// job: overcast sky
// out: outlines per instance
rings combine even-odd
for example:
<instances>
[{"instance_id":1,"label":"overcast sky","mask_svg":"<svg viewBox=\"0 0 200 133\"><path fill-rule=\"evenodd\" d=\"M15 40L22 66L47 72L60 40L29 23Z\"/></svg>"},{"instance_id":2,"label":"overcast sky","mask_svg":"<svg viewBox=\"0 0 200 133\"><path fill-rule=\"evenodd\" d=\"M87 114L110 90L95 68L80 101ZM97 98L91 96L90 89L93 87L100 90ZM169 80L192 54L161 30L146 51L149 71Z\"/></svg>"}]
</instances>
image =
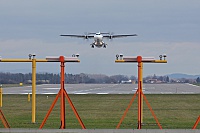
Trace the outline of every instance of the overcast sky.
<instances>
[{"instance_id":1,"label":"overcast sky","mask_svg":"<svg viewBox=\"0 0 200 133\"><path fill-rule=\"evenodd\" d=\"M200 19L199 15L200 11L200 0L109 0L46 0L36 0L32 1L22 0L0 0L0 56L3 58L28 58L28 53L36 53L36 58L44 58L49 55L56 56L62 55L69 56L75 53L80 53L80 63L66 63L66 72L75 74L79 73L100 74L114 75L118 74L127 75L137 75L137 63L130 64L120 63L115 63L115 55L121 53L125 56L136 56L140 55L144 57L154 57L158 59L160 54L167 54L168 64L144 64L144 76L156 74L157 75L162 75L174 73L196 74L200 74ZM130 37L111 40L104 40L108 45L106 49L102 48L96 48L92 49L90 45L94 40L85 41L85 39L60 37L59 34L84 34L84 32L113 32L116 34L138 34L138 37ZM31 63L0 63L0 72L31 72ZM48 72L59 73L60 69L59 63L37 63L37 72Z\"/></svg>"}]
</instances>

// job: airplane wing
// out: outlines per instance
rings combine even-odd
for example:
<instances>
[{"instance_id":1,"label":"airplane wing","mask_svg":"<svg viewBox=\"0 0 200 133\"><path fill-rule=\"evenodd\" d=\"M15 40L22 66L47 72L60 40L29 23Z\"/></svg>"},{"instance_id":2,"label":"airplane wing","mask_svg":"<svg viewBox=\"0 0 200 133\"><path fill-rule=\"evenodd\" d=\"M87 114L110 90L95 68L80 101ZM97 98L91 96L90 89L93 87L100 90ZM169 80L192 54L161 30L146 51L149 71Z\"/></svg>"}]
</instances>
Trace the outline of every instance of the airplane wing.
<instances>
[{"instance_id":1,"label":"airplane wing","mask_svg":"<svg viewBox=\"0 0 200 133\"><path fill-rule=\"evenodd\" d=\"M125 37L132 36L137 36L137 34L124 34L122 35L106 35L102 37L106 38L110 38L108 39L117 38Z\"/></svg>"},{"instance_id":2,"label":"airplane wing","mask_svg":"<svg viewBox=\"0 0 200 133\"><path fill-rule=\"evenodd\" d=\"M92 35L61 35L59 36L71 37L82 38L87 39L95 37Z\"/></svg>"}]
</instances>

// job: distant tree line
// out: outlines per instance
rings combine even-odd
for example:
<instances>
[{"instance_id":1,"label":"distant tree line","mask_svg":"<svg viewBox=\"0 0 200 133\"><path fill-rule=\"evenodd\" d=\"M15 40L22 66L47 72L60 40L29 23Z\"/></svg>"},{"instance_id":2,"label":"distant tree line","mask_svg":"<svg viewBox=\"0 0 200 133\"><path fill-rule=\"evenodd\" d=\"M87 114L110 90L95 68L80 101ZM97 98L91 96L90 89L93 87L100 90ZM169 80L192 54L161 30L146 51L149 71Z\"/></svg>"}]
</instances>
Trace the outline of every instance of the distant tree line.
<instances>
[{"instance_id":1,"label":"distant tree line","mask_svg":"<svg viewBox=\"0 0 200 133\"><path fill-rule=\"evenodd\" d=\"M82 73L78 74L66 74L65 72L65 83L72 84L86 83L87 84L91 83L98 84L109 83L107 84L114 83L123 83L123 81L130 81L137 83L137 78L134 76L129 77L124 75L117 75L109 76L101 74L86 74ZM31 84L32 82L32 73L22 74L24 73L1 73L0 71L0 84L20 84L18 83ZM200 83L200 78L199 76L196 80L186 79L178 79L180 80L171 79L167 76L156 76L155 74L152 76L148 76L143 78L143 82L146 83ZM60 82L60 74L48 73L37 73L36 76L36 80L37 84L59 84Z\"/></svg>"},{"instance_id":2,"label":"distant tree line","mask_svg":"<svg viewBox=\"0 0 200 133\"><path fill-rule=\"evenodd\" d=\"M66 74L65 72L65 83L73 84L84 83L119 83L122 81L126 81L130 79L137 79L133 76L129 77L123 75L105 76L107 75L97 74L83 74L85 73L77 74ZM19 84L17 83L31 84L32 82L32 74L30 73L26 74L20 73L0 73L0 84ZM37 84L59 84L60 82L60 74L46 73L37 73L36 76Z\"/></svg>"}]
</instances>

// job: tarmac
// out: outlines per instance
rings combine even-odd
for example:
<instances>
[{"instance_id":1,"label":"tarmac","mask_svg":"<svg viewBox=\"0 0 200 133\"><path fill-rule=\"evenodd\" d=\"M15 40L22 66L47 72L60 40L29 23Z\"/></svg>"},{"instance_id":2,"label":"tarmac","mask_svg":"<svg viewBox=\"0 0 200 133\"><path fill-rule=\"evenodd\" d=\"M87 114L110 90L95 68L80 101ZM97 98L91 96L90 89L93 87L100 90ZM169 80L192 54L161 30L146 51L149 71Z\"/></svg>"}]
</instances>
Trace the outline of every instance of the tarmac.
<instances>
[{"instance_id":1,"label":"tarmac","mask_svg":"<svg viewBox=\"0 0 200 133\"><path fill-rule=\"evenodd\" d=\"M68 94L133 94L136 92L137 88L137 84L65 84L65 88ZM196 86L191 84L185 83L178 83L176 84L143 84L143 93L146 94L200 94L200 86ZM57 94L60 88L60 84L43 84L41 85L37 85L36 88L36 94ZM20 87L15 87L3 88L3 94L31 94L32 92L32 86L22 86Z\"/></svg>"}]
</instances>

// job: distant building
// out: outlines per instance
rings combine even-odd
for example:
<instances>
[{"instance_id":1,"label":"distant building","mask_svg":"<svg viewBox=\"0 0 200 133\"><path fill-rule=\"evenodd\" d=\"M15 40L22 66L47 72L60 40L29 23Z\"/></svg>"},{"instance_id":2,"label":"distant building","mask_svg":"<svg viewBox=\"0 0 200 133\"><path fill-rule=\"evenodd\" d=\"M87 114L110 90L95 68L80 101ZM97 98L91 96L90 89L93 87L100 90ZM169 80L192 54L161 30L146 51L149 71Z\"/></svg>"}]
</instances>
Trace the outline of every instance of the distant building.
<instances>
[{"instance_id":1,"label":"distant building","mask_svg":"<svg viewBox=\"0 0 200 133\"><path fill-rule=\"evenodd\" d=\"M151 84L156 83L157 83L157 79L149 79L148 78L147 83L153 83Z\"/></svg>"},{"instance_id":2,"label":"distant building","mask_svg":"<svg viewBox=\"0 0 200 133\"><path fill-rule=\"evenodd\" d=\"M127 80L129 81L121 81L121 84L132 84L133 83L132 80Z\"/></svg>"}]
</instances>

